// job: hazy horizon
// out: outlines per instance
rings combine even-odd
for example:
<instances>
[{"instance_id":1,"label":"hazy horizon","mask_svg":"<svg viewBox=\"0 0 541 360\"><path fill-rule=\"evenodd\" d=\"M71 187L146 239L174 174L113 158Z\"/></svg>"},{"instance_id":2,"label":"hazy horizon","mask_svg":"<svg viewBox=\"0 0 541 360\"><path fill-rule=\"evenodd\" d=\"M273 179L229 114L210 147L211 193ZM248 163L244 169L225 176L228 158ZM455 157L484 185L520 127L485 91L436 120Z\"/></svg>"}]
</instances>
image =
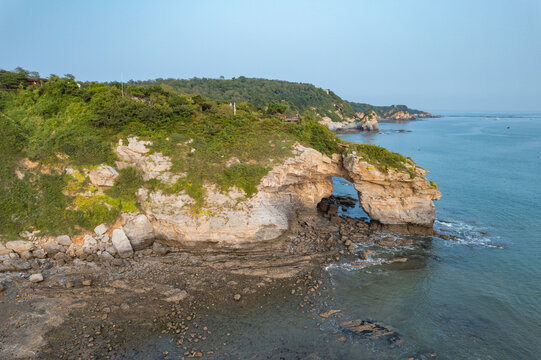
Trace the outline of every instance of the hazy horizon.
<instances>
[{"instance_id":1,"label":"hazy horizon","mask_svg":"<svg viewBox=\"0 0 541 360\"><path fill-rule=\"evenodd\" d=\"M449 2L413 1L339 1L332 4L320 1L268 2L231 1L227 2L164 1L157 3L134 1L54 2L0 0L0 30L3 47L0 68L11 70L17 66L39 72L42 76L72 74L80 81L112 81L124 79L144 80L158 78L229 78L242 76L302 82L329 89L346 100L377 105L405 104L410 107L432 112L540 112L541 106L541 1L525 0L511 3L504 1Z\"/></svg>"}]
</instances>

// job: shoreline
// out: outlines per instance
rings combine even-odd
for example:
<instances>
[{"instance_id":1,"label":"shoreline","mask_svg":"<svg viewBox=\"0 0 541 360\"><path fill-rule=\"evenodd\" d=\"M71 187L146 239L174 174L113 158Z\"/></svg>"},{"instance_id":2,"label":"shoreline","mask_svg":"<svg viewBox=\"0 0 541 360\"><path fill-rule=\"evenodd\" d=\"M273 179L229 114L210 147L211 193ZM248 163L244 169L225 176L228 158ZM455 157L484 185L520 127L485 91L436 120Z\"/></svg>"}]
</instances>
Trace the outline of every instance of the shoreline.
<instances>
[{"instance_id":1,"label":"shoreline","mask_svg":"<svg viewBox=\"0 0 541 360\"><path fill-rule=\"evenodd\" d=\"M204 323L194 321L199 313L209 313L220 307L246 303L284 289L290 289L290 296L302 296L301 304L309 302L311 294L317 297L322 271L332 264L349 264L353 267L379 265L370 260L366 250L359 251L358 246L396 247L405 249L430 246L424 243L416 244L411 240L390 237L362 220L325 213L301 217L288 234L292 242L286 254L231 253L227 254L191 253L175 249L164 255L137 253L134 258L88 261L75 258L61 264L50 258L30 260L40 267L17 272L0 272L0 305L4 310L0 316L0 332L4 345L0 346L0 355L10 358L70 359L75 358L129 358L133 348L139 348L145 340L162 336L174 336L176 347L186 357L215 356L202 351L196 344L201 344L211 337L210 332L201 330L206 327L211 330L211 318ZM401 265L408 260L406 256L388 258L387 263ZM39 282L30 281L31 272L41 274L44 280Z\"/></svg>"}]
</instances>

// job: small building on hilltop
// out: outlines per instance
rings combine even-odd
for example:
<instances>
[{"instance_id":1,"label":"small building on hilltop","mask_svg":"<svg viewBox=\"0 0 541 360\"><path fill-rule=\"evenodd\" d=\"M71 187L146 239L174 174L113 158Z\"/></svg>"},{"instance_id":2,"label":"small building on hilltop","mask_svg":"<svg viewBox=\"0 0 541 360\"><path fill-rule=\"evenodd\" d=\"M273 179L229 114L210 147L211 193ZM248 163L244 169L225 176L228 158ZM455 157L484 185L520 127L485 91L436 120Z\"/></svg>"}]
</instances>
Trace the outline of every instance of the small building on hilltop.
<instances>
[{"instance_id":1,"label":"small building on hilltop","mask_svg":"<svg viewBox=\"0 0 541 360\"><path fill-rule=\"evenodd\" d=\"M283 118L285 122L296 122L300 121L300 116L298 113L294 115L287 115L283 117Z\"/></svg>"}]
</instances>

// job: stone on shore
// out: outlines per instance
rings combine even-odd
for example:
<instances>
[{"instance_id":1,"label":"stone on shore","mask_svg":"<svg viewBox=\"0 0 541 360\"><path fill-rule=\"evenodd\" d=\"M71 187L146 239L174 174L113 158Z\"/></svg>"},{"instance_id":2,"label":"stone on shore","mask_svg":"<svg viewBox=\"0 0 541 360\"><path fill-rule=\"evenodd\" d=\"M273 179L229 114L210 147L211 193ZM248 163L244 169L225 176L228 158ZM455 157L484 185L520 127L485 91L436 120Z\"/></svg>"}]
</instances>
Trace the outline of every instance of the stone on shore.
<instances>
[{"instance_id":1,"label":"stone on shore","mask_svg":"<svg viewBox=\"0 0 541 360\"><path fill-rule=\"evenodd\" d=\"M99 236L105 234L108 229L106 225L105 224L101 224L97 226L96 226L94 230L95 233Z\"/></svg>"},{"instance_id":2,"label":"stone on shore","mask_svg":"<svg viewBox=\"0 0 541 360\"><path fill-rule=\"evenodd\" d=\"M6 248L1 242L0 244L0 256L2 255L6 255L12 252L13 250Z\"/></svg>"},{"instance_id":3,"label":"stone on shore","mask_svg":"<svg viewBox=\"0 0 541 360\"><path fill-rule=\"evenodd\" d=\"M72 240L71 240L70 236L66 235L61 235L56 238L56 243L63 246L69 246L72 244Z\"/></svg>"},{"instance_id":4,"label":"stone on shore","mask_svg":"<svg viewBox=\"0 0 541 360\"><path fill-rule=\"evenodd\" d=\"M375 241L378 245L386 247L393 247L394 245L394 238L392 237L384 237L386 238L382 238L378 239Z\"/></svg>"},{"instance_id":5,"label":"stone on shore","mask_svg":"<svg viewBox=\"0 0 541 360\"><path fill-rule=\"evenodd\" d=\"M42 282L44 279L42 274L41 273L38 273L30 275L29 280L30 281L36 283Z\"/></svg>"},{"instance_id":6,"label":"stone on shore","mask_svg":"<svg viewBox=\"0 0 541 360\"><path fill-rule=\"evenodd\" d=\"M164 300L168 302L175 302L173 303L179 302L185 299L188 295L188 293L184 290L178 289L174 289L163 293L166 297Z\"/></svg>"},{"instance_id":7,"label":"stone on shore","mask_svg":"<svg viewBox=\"0 0 541 360\"><path fill-rule=\"evenodd\" d=\"M96 252L98 247L97 242L93 237L89 235L85 235L82 248L83 253L89 255L87 254L92 254Z\"/></svg>"},{"instance_id":8,"label":"stone on shore","mask_svg":"<svg viewBox=\"0 0 541 360\"><path fill-rule=\"evenodd\" d=\"M159 242L154 242L153 246L153 250L157 255L164 256L170 251L170 247L166 245Z\"/></svg>"},{"instance_id":9,"label":"stone on shore","mask_svg":"<svg viewBox=\"0 0 541 360\"><path fill-rule=\"evenodd\" d=\"M50 239L42 245L44 250L46 251L49 257L54 257L57 253L61 253L65 252L65 248L61 245L56 242L58 241L54 239Z\"/></svg>"},{"instance_id":10,"label":"stone on shore","mask_svg":"<svg viewBox=\"0 0 541 360\"><path fill-rule=\"evenodd\" d=\"M22 253L29 252L35 249L36 248L33 242L25 240L17 240L15 241L11 241L6 243L6 248L10 249L17 253Z\"/></svg>"},{"instance_id":11,"label":"stone on shore","mask_svg":"<svg viewBox=\"0 0 541 360\"><path fill-rule=\"evenodd\" d=\"M140 214L135 216L123 215L123 227L124 231L130 242L134 250L141 250L146 248L152 245L154 241L155 236L154 229L152 225L148 219L144 214Z\"/></svg>"},{"instance_id":12,"label":"stone on shore","mask_svg":"<svg viewBox=\"0 0 541 360\"><path fill-rule=\"evenodd\" d=\"M44 259L46 257L47 253L42 249L37 249L32 252L32 256L37 259Z\"/></svg>"},{"instance_id":13,"label":"stone on shore","mask_svg":"<svg viewBox=\"0 0 541 360\"><path fill-rule=\"evenodd\" d=\"M110 261L114 259L114 256L112 255L107 251L102 251L98 256L100 260L105 261Z\"/></svg>"},{"instance_id":14,"label":"stone on shore","mask_svg":"<svg viewBox=\"0 0 541 360\"><path fill-rule=\"evenodd\" d=\"M334 314L341 312L341 310L339 309L332 309L334 310L329 310L320 314L319 315L319 316L324 318L328 318Z\"/></svg>"},{"instance_id":15,"label":"stone on shore","mask_svg":"<svg viewBox=\"0 0 541 360\"><path fill-rule=\"evenodd\" d=\"M0 272L17 271L23 271L28 270L32 267L30 263L26 261L15 259L9 259L11 260L6 260L2 263L0 263Z\"/></svg>"},{"instance_id":16,"label":"stone on shore","mask_svg":"<svg viewBox=\"0 0 541 360\"><path fill-rule=\"evenodd\" d=\"M113 245L121 258L127 258L133 256L133 249L130 242L123 229L119 228L114 230L112 236L112 241Z\"/></svg>"}]
</instances>

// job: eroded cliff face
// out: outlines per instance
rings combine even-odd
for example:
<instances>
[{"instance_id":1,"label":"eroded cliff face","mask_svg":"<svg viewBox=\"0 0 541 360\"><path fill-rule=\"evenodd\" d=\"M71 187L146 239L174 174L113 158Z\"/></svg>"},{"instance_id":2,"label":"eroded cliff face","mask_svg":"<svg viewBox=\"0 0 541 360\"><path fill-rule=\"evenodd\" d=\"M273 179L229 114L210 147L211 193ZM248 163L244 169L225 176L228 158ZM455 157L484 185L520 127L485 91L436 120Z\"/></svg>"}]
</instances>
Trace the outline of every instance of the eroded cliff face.
<instances>
[{"instance_id":1,"label":"eroded cliff face","mask_svg":"<svg viewBox=\"0 0 541 360\"><path fill-rule=\"evenodd\" d=\"M322 198L331 196L333 189L331 176L342 177L352 182L359 193L362 207L372 219L385 224L410 224L431 227L434 220L434 206L432 201L440 198L440 192L431 186L424 177L425 171L417 167L417 176L411 178L409 174L391 170L387 173L383 173L354 154L345 155L335 154L331 157L322 154L314 149L296 145L293 156L274 168L262 179L255 196L246 199L243 192L236 190L223 194L211 185L207 187L207 208L194 214L192 198L184 194L169 194L141 189L138 194L143 212L153 226L155 237L177 245L190 248L243 249L271 248L278 245L280 236L289 229L290 223L301 212L314 212ZM115 149L123 166L137 166L146 173L145 178L172 178L168 166L162 166L168 162L161 154L153 154L154 158L159 158L159 167L150 166L154 161L146 161L147 154L136 139L130 139L129 145L121 144Z\"/></svg>"},{"instance_id":2,"label":"eroded cliff face","mask_svg":"<svg viewBox=\"0 0 541 360\"><path fill-rule=\"evenodd\" d=\"M434 187L430 185L424 176L428 172L420 167L415 167L416 176L412 178L410 174L391 169L384 173L378 170L372 165L353 154L344 156L342 163L358 193L361 206L371 219L386 225L412 225L428 227L432 227L435 215L435 207L433 201L440 199L441 193Z\"/></svg>"},{"instance_id":3,"label":"eroded cliff face","mask_svg":"<svg viewBox=\"0 0 541 360\"><path fill-rule=\"evenodd\" d=\"M258 187L258 193L246 200L242 191L234 190L225 195L212 186L207 186L207 207L201 211L193 212L193 200L185 194L167 194L161 191L151 192L142 188L138 194L144 212L154 226L156 237L189 247L204 245L243 249L276 239L289 228L289 221L296 216L297 211L315 211L317 205L322 198L330 195L333 190L331 176L338 176L342 174L340 156L336 155L332 158L323 155L315 150L298 146L295 150L296 155L277 166L264 177Z\"/></svg>"}]
</instances>

